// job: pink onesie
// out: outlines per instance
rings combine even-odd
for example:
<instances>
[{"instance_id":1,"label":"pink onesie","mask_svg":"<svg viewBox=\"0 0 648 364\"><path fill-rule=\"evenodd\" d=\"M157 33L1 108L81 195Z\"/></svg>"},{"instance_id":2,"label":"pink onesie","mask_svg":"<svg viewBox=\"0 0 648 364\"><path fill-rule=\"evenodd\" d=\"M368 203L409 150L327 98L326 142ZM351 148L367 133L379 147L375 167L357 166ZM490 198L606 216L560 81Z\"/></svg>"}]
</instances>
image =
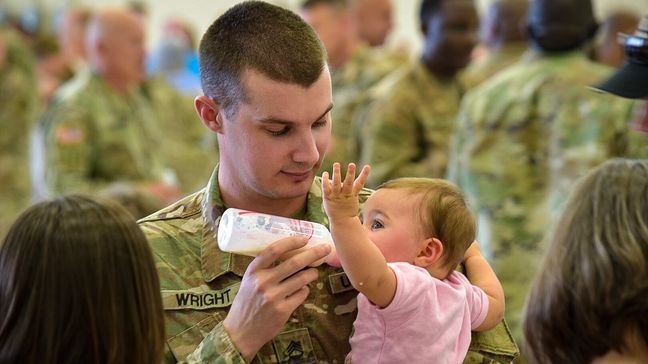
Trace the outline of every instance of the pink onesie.
<instances>
[{"instance_id":1,"label":"pink onesie","mask_svg":"<svg viewBox=\"0 0 648 364\"><path fill-rule=\"evenodd\" d=\"M487 295L480 288L473 286L463 274L454 271L446 280L440 280L433 277L424 269L407 263L388 263L397 276L397 289L393 300L390 305L382 309L374 305L361 293L358 297L358 315L354 325L354 333L351 339L351 358L354 363L430 363L447 364L462 363L467 353L471 338L471 331L483 322L488 311L489 303Z\"/></svg>"}]
</instances>

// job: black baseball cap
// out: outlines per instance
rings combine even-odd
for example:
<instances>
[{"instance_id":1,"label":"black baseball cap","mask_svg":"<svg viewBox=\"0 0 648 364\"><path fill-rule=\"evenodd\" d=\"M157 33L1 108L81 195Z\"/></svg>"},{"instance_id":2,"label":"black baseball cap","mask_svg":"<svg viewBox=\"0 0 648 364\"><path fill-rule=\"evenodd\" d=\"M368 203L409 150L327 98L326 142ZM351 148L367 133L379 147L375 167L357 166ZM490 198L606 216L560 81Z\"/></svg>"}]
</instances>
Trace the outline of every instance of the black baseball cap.
<instances>
[{"instance_id":1,"label":"black baseball cap","mask_svg":"<svg viewBox=\"0 0 648 364\"><path fill-rule=\"evenodd\" d=\"M648 97L648 16L644 16L637 30L634 35L621 35L626 38L623 42L627 60L627 62L616 70L610 77L599 84L592 87L596 90L611 93L626 98L639 99Z\"/></svg>"}]
</instances>

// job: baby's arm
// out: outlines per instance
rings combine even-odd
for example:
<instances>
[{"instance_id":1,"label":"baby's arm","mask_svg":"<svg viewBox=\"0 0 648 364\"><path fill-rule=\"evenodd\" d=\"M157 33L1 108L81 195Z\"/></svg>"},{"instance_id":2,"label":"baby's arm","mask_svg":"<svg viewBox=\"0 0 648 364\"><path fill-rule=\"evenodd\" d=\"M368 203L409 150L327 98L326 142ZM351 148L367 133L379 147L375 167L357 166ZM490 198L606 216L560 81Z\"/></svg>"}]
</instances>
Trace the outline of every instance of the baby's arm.
<instances>
[{"instance_id":1,"label":"baby's arm","mask_svg":"<svg viewBox=\"0 0 648 364\"><path fill-rule=\"evenodd\" d=\"M464 258L464 264L469 281L474 285L480 288L485 292L489 299L489 308L485 320L474 331L485 331L493 328L502 321L505 308L505 302L503 289L498 279L490 265L482 255L476 241L471 244L466 252Z\"/></svg>"},{"instance_id":2,"label":"baby's arm","mask_svg":"<svg viewBox=\"0 0 648 364\"><path fill-rule=\"evenodd\" d=\"M340 262L350 281L355 288L366 296L371 302L380 307L386 307L393 299L396 289L396 277L394 273L387 265L385 258L377 247L369 239L358 216L359 203L358 194L363 187L369 173L370 169L367 165L362 169L357 179L354 180L356 166L352 163L348 165L346 177L342 183L339 163L334 163L332 181L330 181L327 171L322 176L322 187L324 208L329 218L331 232Z\"/></svg>"}]
</instances>

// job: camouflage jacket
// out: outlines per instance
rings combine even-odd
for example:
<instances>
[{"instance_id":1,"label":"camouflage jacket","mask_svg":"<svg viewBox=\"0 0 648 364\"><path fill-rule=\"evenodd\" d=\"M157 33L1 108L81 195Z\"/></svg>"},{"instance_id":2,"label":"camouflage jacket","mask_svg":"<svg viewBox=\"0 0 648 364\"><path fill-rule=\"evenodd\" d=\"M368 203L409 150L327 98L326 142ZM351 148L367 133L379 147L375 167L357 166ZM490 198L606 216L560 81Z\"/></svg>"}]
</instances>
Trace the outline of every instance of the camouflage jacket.
<instances>
[{"instance_id":1,"label":"camouflage jacket","mask_svg":"<svg viewBox=\"0 0 648 364\"><path fill-rule=\"evenodd\" d=\"M43 153L35 158L44 158L44 167L43 180L36 183L44 184L48 193L59 194L73 191L88 192L96 191L115 181L142 182L163 179L164 165L160 149L165 147L156 125L156 120L150 105L139 90L134 90L125 95L118 94L110 88L100 76L86 72L78 75L62 87L55 96L54 103L39 123L40 142Z\"/></svg>"},{"instance_id":2,"label":"camouflage jacket","mask_svg":"<svg viewBox=\"0 0 648 364\"><path fill-rule=\"evenodd\" d=\"M31 188L29 170L29 136L30 130L35 120L38 107L38 96L33 58L29 50L21 42L17 34L7 31L0 31L0 42L4 42L6 49L6 59L0 67L0 233L0 240L12 222L30 202Z\"/></svg>"},{"instance_id":3,"label":"camouflage jacket","mask_svg":"<svg viewBox=\"0 0 648 364\"><path fill-rule=\"evenodd\" d=\"M504 288L506 295L506 317L517 339L521 338L521 318L523 305L543 251L541 242L578 178L607 159L616 156L645 156L645 141L643 135L630 129L627 123L634 105L630 101L591 91L585 87L603 78L611 70L588 61L581 53L546 55L530 52L519 62L467 93L461 108L453 151L449 178L456 181L464 191L477 214L479 223L478 238Z\"/></svg>"},{"instance_id":4,"label":"camouflage jacket","mask_svg":"<svg viewBox=\"0 0 648 364\"><path fill-rule=\"evenodd\" d=\"M365 45L361 45L344 67L331 71L334 107L332 111L332 140L319 174L324 171L332 172L332 166L334 162L340 162L342 166L352 162L358 162L359 156L358 140L361 136L357 134L358 128L354 125L358 120L356 116L366 104L369 99L369 90L387 75L405 65L405 60L380 50L373 49Z\"/></svg>"},{"instance_id":5,"label":"camouflage jacket","mask_svg":"<svg viewBox=\"0 0 648 364\"><path fill-rule=\"evenodd\" d=\"M195 363L246 363L229 337L222 324L236 293L243 275L252 258L219 251L216 236L220 217L227 207L222 201L217 180L218 167L214 172L206 188L153 215L141 220L140 225L147 236L153 251L159 273L167 324L167 342L166 363L184 362ZM252 363L342 363L350 349L348 341L356 314L356 292L341 269L323 265L320 269L319 279L310 284L310 294L306 301L295 311L278 336L262 347L255 357ZM491 332L475 334L471 348L507 363L516 355L517 350L505 327L501 325ZM322 208L321 180L316 178L308 195L304 219L328 225L328 220ZM482 363L482 356L473 352L470 363ZM365 201L371 191L366 190L361 193L361 202Z\"/></svg>"},{"instance_id":6,"label":"camouflage jacket","mask_svg":"<svg viewBox=\"0 0 648 364\"><path fill-rule=\"evenodd\" d=\"M205 180L209 178L210 172L204 167L215 165L218 160L218 149L216 139L202 123L194 107L192 98L180 93L163 78L159 76L147 79L143 86L144 94L151 103L155 116L157 128L162 138L164 147L160 149L164 160L170 168L175 171L180 187L184 193L192 193L202 188Z\"/></svg>"},{"instance_id":7,"label":"camouflage jacket","mask_svg":"<svg viewBox=\"0 0 648 364\"><path fill-rule=\"evenodd\" d=\"M418 177L441 178L446 172L450 139L454 131L462 90L456 79L445 82L432 75L422 63L416 61L414 65L389 76L372 90L372 103L361 126L363 138L360 162L372 165L372 173L367 183L371 188L383 182L398 177Z\"/></svg>"},{"instance_id":8,"label":"camouflage jacket","mask_svg":"<svg viewBox=\"0 0 648 364\"><path fill-rule=\"evenodd\" d=\"M491 51L482 58L471 63L461 75L462 83L469 89L474 87L491 77L500 71L513 64L517 63L528 47L526 41L519 44L508 44L499 49Z\"/></svg>"}]
</instances>

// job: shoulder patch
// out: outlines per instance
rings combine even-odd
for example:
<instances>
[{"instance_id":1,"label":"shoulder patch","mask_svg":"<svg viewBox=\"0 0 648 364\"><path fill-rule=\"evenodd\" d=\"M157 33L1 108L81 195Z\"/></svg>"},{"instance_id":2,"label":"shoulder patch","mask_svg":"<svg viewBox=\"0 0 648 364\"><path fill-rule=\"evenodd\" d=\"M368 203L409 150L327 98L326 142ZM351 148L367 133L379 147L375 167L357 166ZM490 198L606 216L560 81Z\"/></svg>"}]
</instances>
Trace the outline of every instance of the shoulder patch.
<instances>
[{"instance_id":1,"label":"shoulder patch","mask_svg":"<svg viewBox=\"0 0 648 364\"><path fill-rule=\"evenodd\" d=\"M74 126L65 125L61 125L56 128L55 133L55 138L57 143L63 145L67 145L82 144L86 139L85 132L81 128Z\"/></svg>"}]
</instances>

